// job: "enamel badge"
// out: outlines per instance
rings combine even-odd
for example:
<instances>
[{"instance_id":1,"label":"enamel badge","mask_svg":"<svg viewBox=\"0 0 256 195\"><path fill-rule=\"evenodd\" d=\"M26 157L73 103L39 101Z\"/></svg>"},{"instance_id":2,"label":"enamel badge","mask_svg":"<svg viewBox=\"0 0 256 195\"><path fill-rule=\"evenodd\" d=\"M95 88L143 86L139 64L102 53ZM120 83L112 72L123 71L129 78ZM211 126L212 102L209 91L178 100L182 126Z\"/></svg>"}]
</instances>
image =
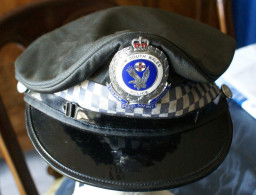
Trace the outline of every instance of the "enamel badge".
<instances>
[{"instance_id":1,"label":"enamel badge","mask_svg":"<svg viewBox=\"0 0 256 195\"><path fill-rule=\"evenodd\" d=\"M116 53L111 62L109 69L110 81L112 82L108 85L109 91L113 94L115 98L122 102L122 108L134 108L138 107L147 108L154 108L156 104L165 94L169 88L167 81L169 71L169 67L167 59L165 55L162 51L155 47L149 44L149 40L140 37L137 39L133 39L131 42L131 46L125 48Z\"/></svg>"}]
</instances>

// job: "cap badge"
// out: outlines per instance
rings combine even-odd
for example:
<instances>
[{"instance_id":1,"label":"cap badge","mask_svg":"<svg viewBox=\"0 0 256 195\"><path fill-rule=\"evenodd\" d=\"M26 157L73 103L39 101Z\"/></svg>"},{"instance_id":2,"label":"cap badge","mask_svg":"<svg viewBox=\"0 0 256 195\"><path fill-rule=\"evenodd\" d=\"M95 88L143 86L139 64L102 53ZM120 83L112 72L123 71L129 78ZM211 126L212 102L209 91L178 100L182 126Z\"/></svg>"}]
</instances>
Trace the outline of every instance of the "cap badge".
<instances>
[{"instance_id":1,"label":"cap badge","mask_svg":"<svg viewBox=\"0 0 256 195\"><path fill-rule=\"evenodd\" d=\"M115 98L122 102L122 108L134 108L138 107L147 108L154 108L159 100L165 95L169 88L167 81L169 71L169 67L168 63L167 58L163 52L157 48L149 44L149 40L140 37L137 39L133 39L131 42L131 46L125 48L117 52L110 63L109 72L111 84L108 84L108 88Z\"/></svg>"}]
</instances>

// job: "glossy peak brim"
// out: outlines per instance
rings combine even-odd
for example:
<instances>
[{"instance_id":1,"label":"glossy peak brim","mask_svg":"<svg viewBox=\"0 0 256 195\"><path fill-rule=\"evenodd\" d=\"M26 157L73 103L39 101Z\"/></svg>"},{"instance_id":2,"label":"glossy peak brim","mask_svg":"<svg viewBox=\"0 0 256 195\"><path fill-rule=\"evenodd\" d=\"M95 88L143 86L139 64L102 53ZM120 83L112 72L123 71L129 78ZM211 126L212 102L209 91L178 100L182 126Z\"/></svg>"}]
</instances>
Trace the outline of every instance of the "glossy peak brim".
<instances>
[{"instance_id":1,"label":"glossy peak brim","mask_svg":"<svg viewBox=\"0 0 256 195\"><path fill-rule=\"evenodd\" d=\"M66 125L52 118L28 105L26 109L26 121L28 133L32 142L39 153L52 167L61 173L71 178L81 182L99 187L115 190L130 191L149 191L165 189L169 189L193 182L207 175L217 168L224 159L229 150L232 138L232 124L226 101L225 105L218 108L222 110L210 122L204 123L200 123L193 129L167 136L147 137L123 137L102 135L86 131Z\"/></svg>"}]
</instances>

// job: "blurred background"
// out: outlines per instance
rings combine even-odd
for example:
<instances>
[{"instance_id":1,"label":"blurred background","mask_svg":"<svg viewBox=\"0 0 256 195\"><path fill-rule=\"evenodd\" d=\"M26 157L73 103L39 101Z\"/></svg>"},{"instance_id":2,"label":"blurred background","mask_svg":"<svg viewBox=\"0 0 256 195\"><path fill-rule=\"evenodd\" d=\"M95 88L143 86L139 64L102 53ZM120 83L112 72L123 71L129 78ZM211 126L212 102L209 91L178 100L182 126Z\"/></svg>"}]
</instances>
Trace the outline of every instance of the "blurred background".
<instances>
[{"instance_id":1,"label":"blurred background","mask_svg":"<svg viewBox=\"0 0 256 195\"><path fill-rule=\"evenodd\" d=\"M120 5L134 5L155 7L177 13L197 20L212 26L233 37L237 42L237 49L251 44L256 43L256 0L93 0L45 0L0 0L0 96L20 146L25 155L25 158L37 187L40 194L44 193L49 189L55 178L47 173L47 165L37 154L33 149L33 147L26 133L24 121L24 108L23 95L18 93L16 89L17 82L14 77L14 64L15 60L28 45L35 39L41 35L73 20L82 16L98 10ZM8 161L4 156L8 155L8 143L13 142L12 139L8 140L1 138L3 143L0 146L0 194L19 194L15 181L18 176L13 177L6 163Z\"/></svg>"}]
</instances>

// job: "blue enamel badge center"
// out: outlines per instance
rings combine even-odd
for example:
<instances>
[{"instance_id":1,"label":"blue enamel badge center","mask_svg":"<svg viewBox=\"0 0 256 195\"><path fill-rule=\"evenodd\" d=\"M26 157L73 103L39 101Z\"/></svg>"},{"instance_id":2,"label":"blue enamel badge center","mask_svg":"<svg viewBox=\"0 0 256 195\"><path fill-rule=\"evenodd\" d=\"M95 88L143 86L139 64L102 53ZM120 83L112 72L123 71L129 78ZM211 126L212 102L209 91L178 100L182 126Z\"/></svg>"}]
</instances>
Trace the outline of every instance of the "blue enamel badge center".
<instances>
[{"instance_id":1,"label":"blue enamel badge center","mask_svg":"<svg viewBox=\"0 0 256 195\"><path fill-rule=\"evenodd\" d=\"M122 108L134 108L138 107L149 108L154 108L156 104L165 94L168 90L168 86L167 81L169 69L168 63L167 59L165 55L162 51L155 47L150 45L148 40L141 37L137 39L133 39L131 43L132 46L123 49L116 53L111 62L109 70L110 78L111 82L108 87L110 91L118 100L122 102Z\"/></svg>"},{"instance_id":2,"label":"blue enamel badge center","mask_svg":"<svg viewBox=\"0 0 256 195\"><path fill-rule=\"evenodd\" d=\"M125 66L122 72L122 77L124 81L125 84L131 89L140 91L145 90L149 88L153 85L156 80L157 76L157 67L151 62L147 60L141 59L137 60L132 61Z\"/></svg>"}]
</instances>

